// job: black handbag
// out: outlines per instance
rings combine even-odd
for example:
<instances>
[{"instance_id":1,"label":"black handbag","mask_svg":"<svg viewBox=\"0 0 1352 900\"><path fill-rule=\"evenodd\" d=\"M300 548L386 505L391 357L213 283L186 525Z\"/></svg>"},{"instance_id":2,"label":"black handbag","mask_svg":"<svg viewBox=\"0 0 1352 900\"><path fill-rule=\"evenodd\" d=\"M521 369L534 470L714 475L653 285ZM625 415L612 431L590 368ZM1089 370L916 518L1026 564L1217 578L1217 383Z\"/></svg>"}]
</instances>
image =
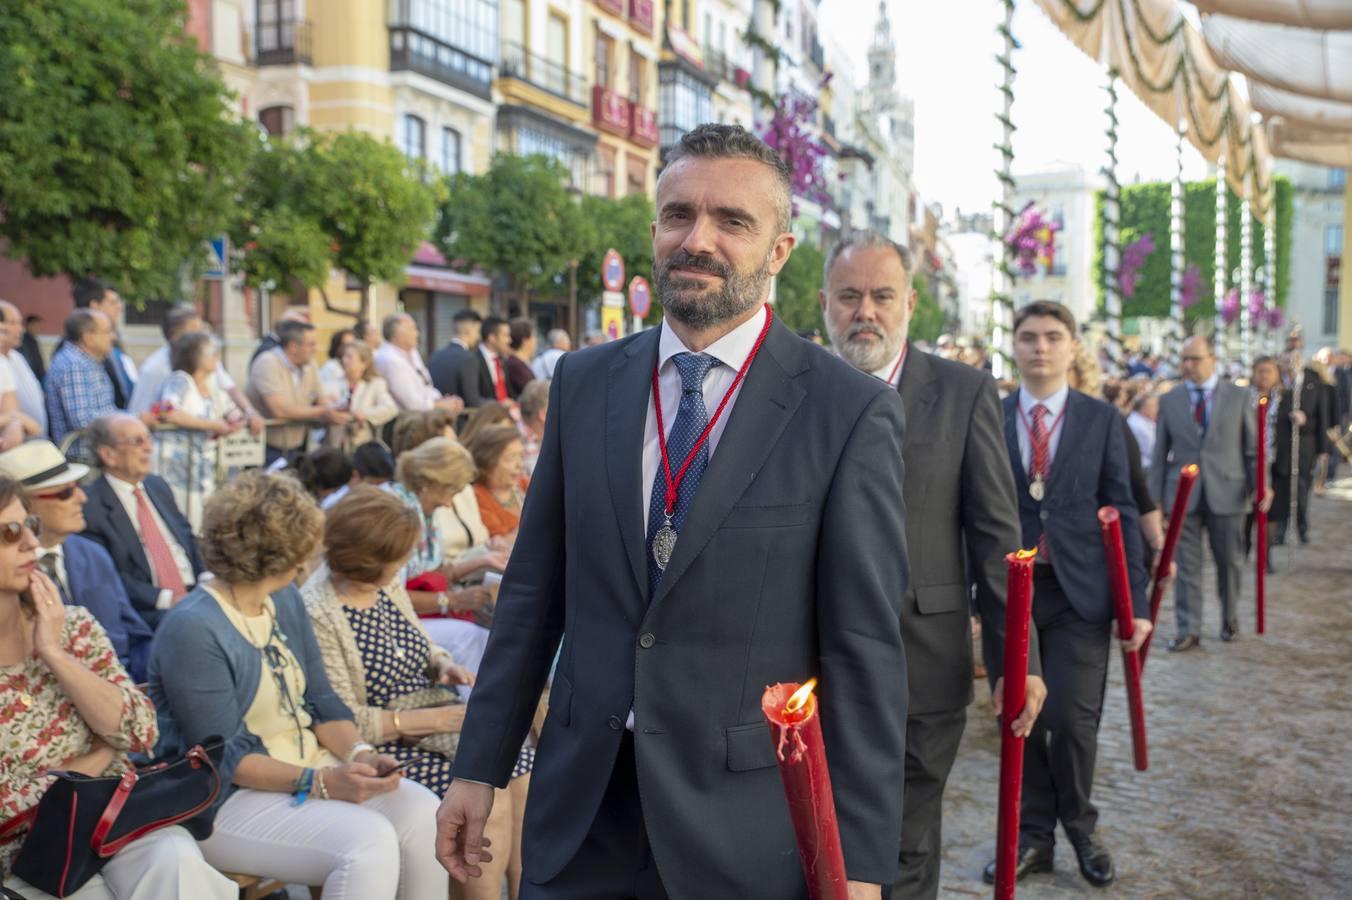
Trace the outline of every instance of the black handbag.
<instances>
[{"instance_id":1,"label":"black handbag","mask_svg":"<svg viewBox=\"0 0 1352 900\"><path fill-rule=\"evenodd\" d=\"M218 769L225 743L218 737L213 737L187 751L180 759L162 761L120 776L92 777L73 772L51 772L57 777L36 806L0 826L0 839L26 824L30 829L12 866L13 873L44 892L62 899L78 890L103 867L107 860L133 841L160 828L181 824L199 841L211 836L215 802L223 788Z\"/></svg>"}]
</instances>

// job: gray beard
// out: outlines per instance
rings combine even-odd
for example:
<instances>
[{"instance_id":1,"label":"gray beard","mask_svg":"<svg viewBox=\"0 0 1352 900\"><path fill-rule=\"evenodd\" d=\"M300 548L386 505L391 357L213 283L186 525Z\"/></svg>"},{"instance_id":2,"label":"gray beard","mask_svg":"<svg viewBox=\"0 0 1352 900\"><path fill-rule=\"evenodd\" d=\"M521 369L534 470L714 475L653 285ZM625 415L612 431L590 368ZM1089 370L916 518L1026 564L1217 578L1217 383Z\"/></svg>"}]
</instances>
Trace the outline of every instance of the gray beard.
<instances>
[{"instance_id":1,"label":"gray beard","mask_svg":"<svg viewBox=\"0 0 1352 900\"><path fill-rule=\"evenodd\" d=\"M884 335L882 340L871 345L865 345L853 342L849 337L859 331L852 329L846 329L843 335L828 325L828 333L832 346L842 358L858 370L868 373L876 372L895 358L900 352L903 341L900 334L893 336Z\"/></svg>"},{"instance_id":2,"label":"gray beard","mask_svg":"<svg viewBox=\"0 0 1352 900\"><path fill-rule=\"evenodd\" d=\"M738 318L756 307L764 296L770 275L766 265L751 273L731 271L724 276L721 288L709 295L687 294L685 290L696 287L699 283L672 276L669 271L673 264L670 259L662 271L654 273L657 297L666 314L682 324L694 329L703 330Z\"/></svg>"}]
</instances>

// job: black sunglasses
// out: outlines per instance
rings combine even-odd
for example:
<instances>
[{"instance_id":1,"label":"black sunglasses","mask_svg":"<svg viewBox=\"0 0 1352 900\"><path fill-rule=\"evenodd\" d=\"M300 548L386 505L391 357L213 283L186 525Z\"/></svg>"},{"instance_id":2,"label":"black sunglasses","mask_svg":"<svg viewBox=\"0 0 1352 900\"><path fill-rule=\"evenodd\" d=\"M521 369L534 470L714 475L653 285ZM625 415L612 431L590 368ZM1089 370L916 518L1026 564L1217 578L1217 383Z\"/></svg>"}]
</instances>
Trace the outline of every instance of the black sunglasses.
<instances>
[{"instance_id":1,"label":"black sunglasses","mask_svg":"<svg viewBox=\"0 0 1352 900\"><path fill-rule=\"evenodd\" d=\"M39 493L34 496L38 499L47 500L64 501L69 500L79 488L78 484L73 483L58 491L47 493Z\"/></svg>"},{"instance_id":2,"label":"black sunglasses","mask_svg":"<svg viewBox=\"0 0 1352 900\"><path fill-rule=\"evenodd\" d=\"M23 522L10 522L0 523L0 540L9 545L18 544L26 527L35 537L40 536L42 528L40 519L36 516L29 515Z\"/></svg>"}]
</instances>

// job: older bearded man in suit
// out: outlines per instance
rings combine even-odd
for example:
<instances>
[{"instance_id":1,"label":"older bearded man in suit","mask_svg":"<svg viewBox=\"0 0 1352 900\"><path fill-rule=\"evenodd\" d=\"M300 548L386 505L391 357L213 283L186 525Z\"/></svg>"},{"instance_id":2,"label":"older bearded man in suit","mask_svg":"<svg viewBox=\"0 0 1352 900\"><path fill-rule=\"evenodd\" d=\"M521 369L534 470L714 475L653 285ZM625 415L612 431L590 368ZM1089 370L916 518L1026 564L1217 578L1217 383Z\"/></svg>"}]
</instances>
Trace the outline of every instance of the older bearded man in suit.
<instances>
[{"instance_id":1,"label":"older bearded man in suit","mask_svg":"<svg viewBox=\"0 0 1352 900\"><path fill-rule=\"evenodd\" d=\"M994 380L983 370L911 349L907 335L916 300L910 251L875 232L862 231L843 239L828 252L820 298L831 343L844 360L900 392L909 425L904 441L905 495L912 582L902 606L901 631L907 654L909 695L903 820L898 873L890 892L893 898L932 898L938 895L941 855L942 794L965 727L967 707L973 696L973 655L969 616L970 588L974 585L988 671L1002 674L1005 615L1005 554L1019 548L1021 536L1014 486L1003 439L1003 417ZM1046 694L1035 644L1030 659L1027 705L1009 725L1019 735L1028 735ZM997 717L1001 713L1002 684L997 679L992 695Z\"/></svg>"}]
</instances>

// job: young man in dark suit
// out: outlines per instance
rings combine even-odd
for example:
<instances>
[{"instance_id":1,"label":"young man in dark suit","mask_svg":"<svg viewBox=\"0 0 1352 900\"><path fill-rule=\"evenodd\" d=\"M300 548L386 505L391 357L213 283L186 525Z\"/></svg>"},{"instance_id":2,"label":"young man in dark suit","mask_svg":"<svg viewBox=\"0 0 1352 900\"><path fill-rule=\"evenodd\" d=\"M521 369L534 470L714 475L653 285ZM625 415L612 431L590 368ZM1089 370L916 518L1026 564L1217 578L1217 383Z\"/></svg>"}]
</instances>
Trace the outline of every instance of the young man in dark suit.
<instances>
[{"instance_id":1,"label":"young man in dark suit","mask_svg":"<svg viewBox=\"0 0 1352 900\"><path fill-rule=\"evenodd\" d=\"M187 520L177 506L171 489L161 477L149 473L153 444L146 426L131 415L114 415L97 419L89 429L91 448L102 464L104 474L88 485L84 535L102 545L111 556L121 582L141 617L154 629L161 619L195 584L205 568Z\"/></svg>"},{"instance_id":2,"label":"young man in dark suit","mask_svg":"<svg viewBox=\"0 0 1352 900\"><path fill-rule=\"evenodd\" d=\"M451 320L455 336L446 345L429 356L427 366L434 385L444 396L458 396L465 400L466 407L476 407L482 403L479 384L479 358L476 352L479 341L482 318L478 312L471 308L466 308L456 312Z\"/></svg>"},{"instance_id":3,"label":"young man in dark suit","mask_svg":"<svg viewBox=\"0 0 1352 900\"><path fill-rule=\"evenodd\" d=\"M476 406L491 401L505 402L516 399L517 393L513 390L505 371L505 359L510 350L510 323L505 319L495 316L489 316L483 320L481 327L481 338L477 347L479 382Z\"/></svg>"},{"instance_id":4,"label":"young man in dark suit","mask_svg":"<svg viewBox=\"0 0 1352 900\"><path fill-rule=\"evenodd\" d=\"M970 585L975 581L977 610L981 616L984 658L991 676L1001 676L1005 627L1005 554L1019 548L1021 537L1017 504L1003 436L1003 418L995 382L985 371L909 348L908 329L917 296L911 284L912 261L908 250L874 231L855 232L830 248L820 298L832 346L847 362L899 391L907 416L904 494L913 586L903 600L901 630L907 654L909 695L903 820L898 874L889 895L897 900L937 897L942 851L942 796L965 726L967 708L973 697L973 658L969 611ZM1018 734L1027 736L1046 696L1037 653L1031 653L1027 706L1009 726ZM999 716L1003 679L996 678L992 698Z\"/></svg>"},{"instance_id":5,"label":"young man in dark suit","mask_svg":"<svg viewBox=\"0 0 1352 900\"><path fill-rule=\"evenodd\" d=\"M905 746L906 672L898 614L908 586L902 486L902 403L897 393L794 335L767 307L771 281L793 251L788 170L772 149L738 125L704 125L682 136L659 180L653 230L655 291L666 313L662 327L562 357L552 379L545 435L457 754L455 779L438 814L438 856L459 881L478 874L494 787L506 784L562 638L525 815L523 900L551 898L807 898L773 744L759 704L765 685L818 678L823 730L852 900L877 897L896 872Z\"/></svg>"},{"instance_id":6,"label":"young man in dark suit","mask_svg":"<svg viewBox=\"0 0 1352 900\"><path fill-rule=\"evenodd\" d=\"M1017 877L1052 870L1056 825L1060 823L1075 850L1082 875L1094 886L1106 886L1116 877L1110 855L1095 834L1098 812L1090 798L1109 654L1115 628L1114 609L1097 512L1104 505L1119 510L1133 604L1134 633L1128 647L1137 649L1151 630L1146 592L1147 577L1121 417L1112 406L1068 388L1067 376L1074 357L1077 332L1073 315L1061 304L1037 300L1017 310L1014 320L1014 356L1021 375L1021 387L1004 401L1006 446L1018 496L1023 546L1038 549L1034 572L1033 621L1048 698L1025 749ZM984 871L987 883L994 883L994 862Z\"/></svg>"}]
</instances>

